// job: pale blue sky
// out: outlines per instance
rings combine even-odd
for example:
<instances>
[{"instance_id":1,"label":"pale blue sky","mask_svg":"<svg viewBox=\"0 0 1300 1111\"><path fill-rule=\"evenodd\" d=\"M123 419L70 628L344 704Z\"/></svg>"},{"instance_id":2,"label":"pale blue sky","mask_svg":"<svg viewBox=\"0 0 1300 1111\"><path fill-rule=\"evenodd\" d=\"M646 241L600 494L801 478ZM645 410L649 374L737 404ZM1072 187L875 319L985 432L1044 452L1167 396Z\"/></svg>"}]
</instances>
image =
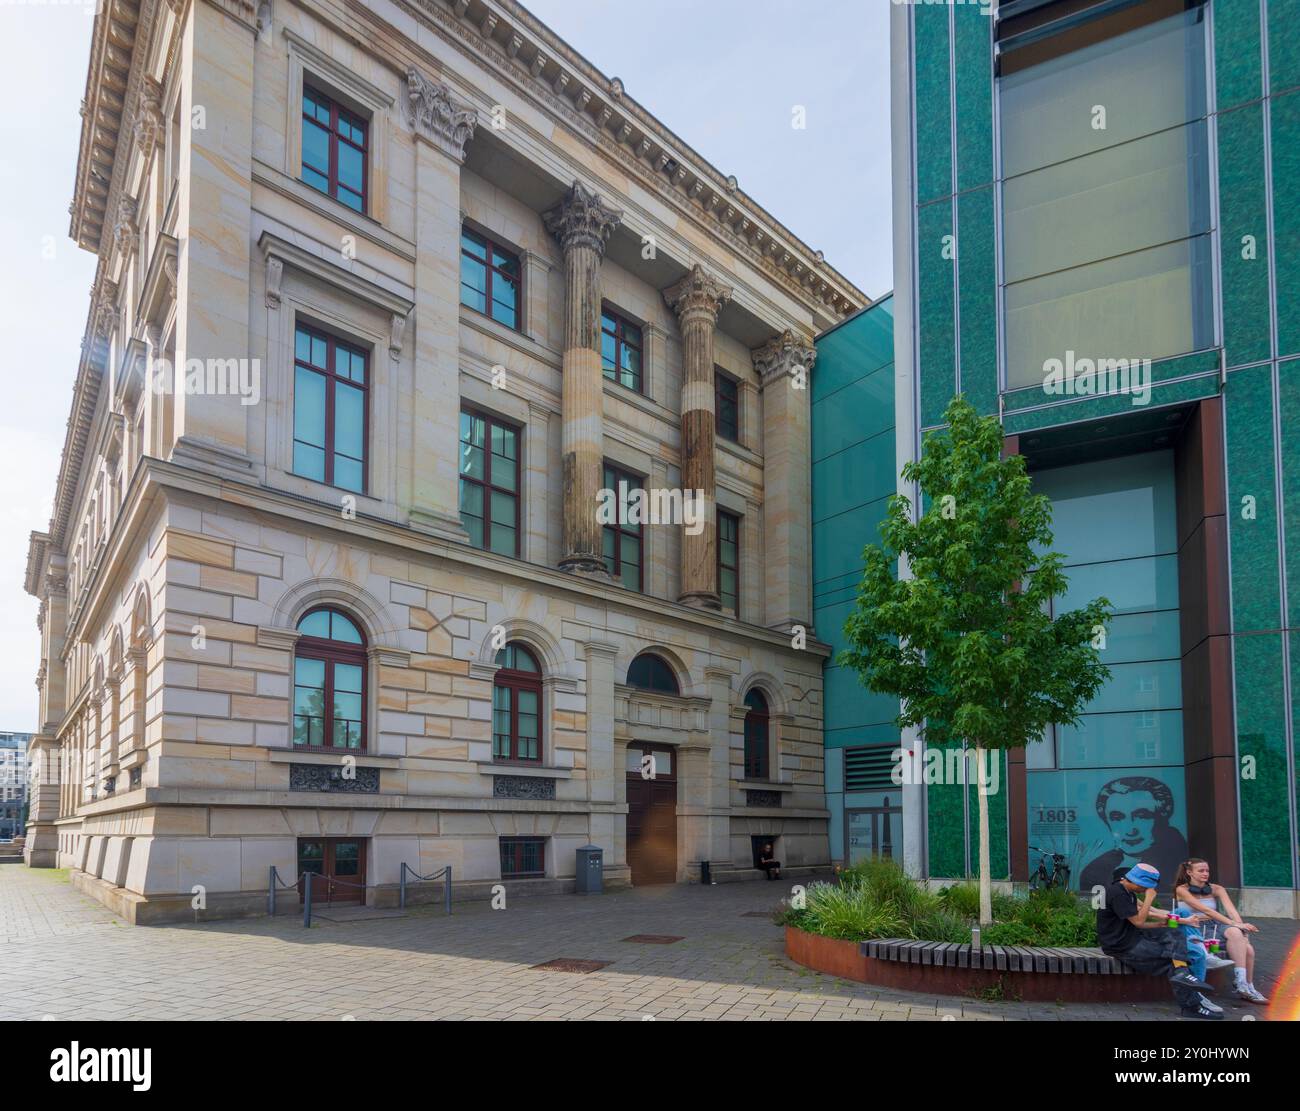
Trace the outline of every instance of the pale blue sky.
<instances>
[{"instance_id":1,"label":"pale blue sky","mask_svg":"<svg viewBox=\"0 0 1300 1111\"><path fill-rule=\"evenodd\" d=\"M620 76L630 94L724 173L735 174L747 192L868 294L876 297L891 288L888 119L888 0L530 0L528 8L608 76ZM0 333L5 337L4 404L0 409L0 608L5 627L0 644L0 730L30 731L36 727L37 603L21 590L29 532L47 528L96 261L67 237L90 36L92 4L0 4L0 40L6 43L6 64L0 71L0 94L10 109L0 115L0 236L6 252L0 271ZM806 129L791 128L794 106L805 107Z\"/></svg>"}]
</instances>

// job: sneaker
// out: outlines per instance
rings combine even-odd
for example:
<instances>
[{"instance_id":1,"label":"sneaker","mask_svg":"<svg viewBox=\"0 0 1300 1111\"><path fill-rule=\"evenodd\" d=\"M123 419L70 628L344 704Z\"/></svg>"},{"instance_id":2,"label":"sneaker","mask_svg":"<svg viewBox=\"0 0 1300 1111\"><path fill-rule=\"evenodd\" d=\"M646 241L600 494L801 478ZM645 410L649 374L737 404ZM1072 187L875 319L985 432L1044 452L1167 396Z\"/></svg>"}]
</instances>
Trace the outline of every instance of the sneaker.
<instances>
[{"instance_id":1,"label":"sneaker","mask_svg":"<svg viewBox=\"0 0 1300 1111\"><path fill-rule=\"evenodd\" d=\"M1243 987L1237 988L1234 992L1235 997L1243 1001L1260 1005L1264 1005L1268 1003L1268 998L1259 993L1253 984L1247 984Z\"/></svg>"},{"instance_id":2,"label":"sneaker","mask_svg":"<svg viewBox=\"0 0 1300 1111\"><path fill-rule=\"evenodd\" d=\"M1211 971L1224 968L1232 967L1235 963L1231 960L1225 959L1215 954L1207 953L1205 958L1207 971Z\"/></svg>"},{"instance_id":3,"label":"sneaker","mask_svg":"<svg viewBox=\"0 0 1300 1111\"><path fill-rule=\"evenodd\" d=\"M1224 1016L1223 1010L1210 1004L1201 997L1196 1005L1180 1007L1180 1013L1182 1017L1212 1020L1222 1020Z\"/></svg>"},{"instance_id":4,"label":"sneaker","mask_svg":"<svg viewBox=\"0 0 1300 1111\"><path fill-rule=\"evenodd\" d=\"M1188 968L1181 968L1169 977L1171 984L1192 988L1198 991L1205 991L1214 992L1215 990L1212 986L1196 978Z\"/></svg>"},{"instance_id":5,"label":"sneaker","mask_svg":"<svg viewBox=\"0 0 1300 1111\"><path fill-rule=\"evenodd\" d=\"M1199 996L1199 1006L1215 1013L1222 1014L1223 1008L1212 1002L1203 995Z\"/></svg>"}]
</instances>

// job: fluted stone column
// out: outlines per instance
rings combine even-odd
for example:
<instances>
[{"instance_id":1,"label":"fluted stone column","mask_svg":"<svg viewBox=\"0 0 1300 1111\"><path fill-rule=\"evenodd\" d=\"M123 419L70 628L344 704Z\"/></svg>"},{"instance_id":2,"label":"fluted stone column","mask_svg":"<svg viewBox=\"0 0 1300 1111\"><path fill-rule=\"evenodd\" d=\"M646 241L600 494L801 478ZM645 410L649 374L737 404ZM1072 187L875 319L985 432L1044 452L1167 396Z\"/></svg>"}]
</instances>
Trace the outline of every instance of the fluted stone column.
<instances>
[{"instance_id":1,"label":"fluted stone column","mask_svg":"<svg viewBox=\"0 0 1300 1111\"><path fill-rule=\"evenodd\" d=\"M406 82L406 111L415 136L416 165L415 368L412 407L413 440L410 521L413 526L434 535L461 541L469 540L460 522L458 494L460 326L460 172L466 145L474 133L478 117L473 108L454 99L449 88L410 67Z\"/></svg>"},{"instance_id":2,"label":"fluted stone column","mask_svg":"<svg viewBox=\"0 0 1300 1111\"><path fill-rule=\"evenodd\" d=\"M713 342L718 313L733 292L696 264L685 278L664 291L665 300L678 316L683 339L683 365L681 405L681 468L684 494L692 491L703 492L704 528L694 536L683 530L680 602L700 608L720 609L716 563L714 365Z\"/></svg>"},{"instance_id":3,"label":"fluted stone column","mask_svg":"<svg viewBox=\"0 0 1300 1111\"><path fill-rule=\"evenodd\" d=\"M763 407L764 504L763 527L765 625L785 631L796 624L811 628L810 417L810 378L817 351L810 341L789 331L751 352L761 383Z\"/></svg>"},{"instance_id":4,"label":"fluted stone column","mask_svg":"<svg viewBox=\"0 0 1300 1111\"><path fill-rule=\"evenodd\" d=\"M566 200L543 216L547 228L561 245L564 254L565 312L562 365L563 554L559 564L563 571L603 577L607 574L602 554L602 530L597 515L597 493L602 483L603 443L603 389L600 348L601 291L600 268L607 240L623 216L575 180Z\"/></svg>"}]
</instances>

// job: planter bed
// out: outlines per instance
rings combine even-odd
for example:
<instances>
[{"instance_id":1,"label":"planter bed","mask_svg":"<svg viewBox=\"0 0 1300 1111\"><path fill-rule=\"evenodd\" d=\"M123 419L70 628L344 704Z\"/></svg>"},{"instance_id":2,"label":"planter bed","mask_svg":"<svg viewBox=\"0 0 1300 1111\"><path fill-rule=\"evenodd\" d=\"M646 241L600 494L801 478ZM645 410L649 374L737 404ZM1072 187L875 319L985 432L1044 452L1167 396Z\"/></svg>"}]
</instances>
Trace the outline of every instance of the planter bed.
<instances>
[{"instance_id":1,"label":"planter bed","mask_svg":"<svg viewBox=\"0 0 1300 1111\"><path fill-rule=\"evenodd\" d=\"M855 941L823 937L787 925L785 935L786 954L797 963L818 971L859 982L916 992L970 997L1000 991L1006 999L1073 1002L1120 1002L1171 1001L1173 997L1166 978L1134 973L1097 949L985 945L977 950L970 945L895 939ZM1213 972L1209 976L1217 988L1226 983L1226 976L1217 983Z\"/></svg>"}]
</instances>

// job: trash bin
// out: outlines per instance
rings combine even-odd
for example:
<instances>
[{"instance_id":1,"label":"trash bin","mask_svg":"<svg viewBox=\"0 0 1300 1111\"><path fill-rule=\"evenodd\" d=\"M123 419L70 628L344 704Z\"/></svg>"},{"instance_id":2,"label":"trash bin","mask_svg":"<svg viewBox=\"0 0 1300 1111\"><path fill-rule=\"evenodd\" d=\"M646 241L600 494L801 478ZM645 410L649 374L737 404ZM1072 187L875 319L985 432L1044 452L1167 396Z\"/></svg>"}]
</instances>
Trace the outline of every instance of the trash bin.
<instances>
[{"instance_id":1,"label":"trash bin","mask_svg":"<svg viewBox=\"0 0 1300 1111\"><path fill-rule=\"evenodd\" d=\"M711 874L711 869L710 862L705 859L700 862L700 881L701 885L712 885Z\"/></svg>"},{"instance_id":2,"label":"trash bin","mask_svg":"<svg viewBox=\"0 0 1300 1111\"><path fill-rule=\"evenodd\" d=\"M576 853L576 877L575 894L599 894L603 892L603 848L590 844L577 848Z\"/></svg>"}]
</instances>

